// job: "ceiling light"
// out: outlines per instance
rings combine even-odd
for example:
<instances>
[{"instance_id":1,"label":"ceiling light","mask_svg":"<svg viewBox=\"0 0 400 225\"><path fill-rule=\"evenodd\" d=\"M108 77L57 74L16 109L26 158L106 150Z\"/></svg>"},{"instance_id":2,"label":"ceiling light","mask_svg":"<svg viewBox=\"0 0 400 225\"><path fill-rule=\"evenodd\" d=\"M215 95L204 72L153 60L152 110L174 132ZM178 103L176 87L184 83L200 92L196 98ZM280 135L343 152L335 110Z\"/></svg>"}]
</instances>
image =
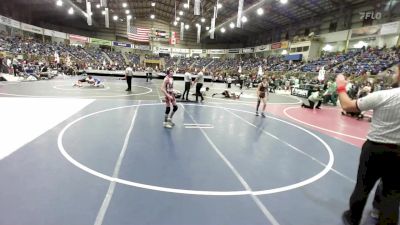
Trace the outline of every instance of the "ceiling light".
<instances>
[{"instance_id":1,"label":"ceiling light","mask_svg":"<svg viewBox=\"0 0 400 225\"><path fill-rule=\"evenodd\" d=\"M245 23L248 21L246 16L243 16L241 19L242 22Z\"/></svg>"},{"instance_id":2,"label":"ceiling light","mask_svg":"<svg viewBox=\"0 0 400 225\"><path fill-rule=\"evenodd\" d=\"M130 10L126 10L125 13L128 14L130 13Z\"/></svg>"},{"instance_id":3,"label":"ceiling light","mask_svg":"<svg viewBox=\"0 0 400 225\"><path fill-rule=\"evenodd\" d=\"M94 15L93 14L93 12L90 12L90 16Z\"/></svg>"},{"instance_id":4,"label":"ceiling light","mask_svg":"<svg viewBox=\"0 0 400 225\"><path fill-rule=\"evenodd\" d=\"M198 27L201 25L197 23L196 22L195 26Z\"/></svg>"},{"instance_id":5,"label":"ceiling light","mask_svg":"<svg viewBox=\"0 0 400 225\"><path fill-rule=\"evenodd\" d=\"M183 11L179 11L179 15L183 16L181 15L183 15Z\"/></svg>"},{"instance_id":6,"label":"ceiling light","mask_svg":"<svg viewBox=\"0 0 400 225\"><path fill-rule=\"evenodd\" d=\"M188 24L186 24L185 27L186 31L187 30L190 28Z\"/></svg>"},{"instance_id":7,"label":"ceiling light","mask_svg":"<svg viewBox=\"0 0 400 225\"><path fill-rule=\"evenodd\" d=\"M211 28L207 26L206 29L207 30L209 30Z\"/></svg>"},{"instance_id":8,"label":"ceiling light","mask_svg":"<svg viewBox=\"0 0 400 225\"><path fill-rule=\"evenodd\" d=\"M184 5L184 8L189 8L189 6L186 2Z\"/></svg>"},{"instance_id":9,"label":"ceiling light","mask_svg":"<svg viewBox=\"0 0 400 225\"><path fill-rule=\"evenodd\" d=\"M232 21L229 25L229 26L232 30L235 26L235 25Z\"/></svg>"},{"instance_id":10,"label":"ceiling light","mask_svg":"<svg viewBox=\"0 0 400 225\"><path fill-rule=\"evenodd\" d=\"M222 4L218 3L217 6L218 9L221 9L222 8Z\"/></svg>"},{"instance_id":11,"label":"ceiling light","mask_svg":"<svg viewBox=\"0 0 400 225\"><path fill-rule=\"evenodd\" d=\"M57 0L56 5L58 6L62 6L63 4L64 3L60 0Z\"/></svg>"},{"instance_id":12,"label":"ceiling light","mask_svg":"<svg viewBox=\"0 0 400 225\"><path fill-rule=\"evenodd\" d=\"M131 15L127 15L127 19L130 20L132 19L132 16Z\"/></svg>"},{"instance_id":13,"label":"ceiling light","mask_svg":"<svg viewBox=\"0 0 400 225\"><path fill-rule=\"evenodd\" d=\"M205 22L205 18L201 18L201 22L204 23Z\"/></svg>"},{"instance_id":14,"label":"ceiling light","mask_svg":"<svg viewBox=\"0 0 400 225\"><path fill-rule=\"evenodd\" d=\"M226 31L224 27L223 27L219 30L223 33L225 33L225 31Z\"/></svg>"},{"instance_id":15,"label":"ceiling light","mask_svg":"<svg viewBox=\"0 0 400 225\"><path fill-rule=\"evenodd\" d=\"M71 6L71 8L69 8L68 13L69 14L71 15L74 14L74 10Z\"/></svg>"},{"instance_id":16,"label":"ceiling light","mask_svg":"<svg viewBox=\"0 0 400 225\"><path fill-rule=\"evenodd\" d=\"M102 6L100 4L96 4L96 8L100 8Z\"/></svg>"},{"instance_id":17,"label":"ceiling light","mask_svg":"<svg viewBox=\"0 0 400 225\"><path fill-rule=\"evenodd\" d=\"M154 2L152 2L151 5L153 7L155 7L156 3Z\"/></svg>"},{"instance_id":18,"label":"ceiling light","mask_svg":"<svg viewBox=\"0 0 400 225\"><path fill-rule=\"evenodd\" d=\"M176 17L176 21L180 21L180 17Z\"/></svg>"},{"instance_id":19,"label":"ceiling light","mask_svg":"<svg viewBox=\"0 0 400 225\"><path fill-rule=\"evenodd\" d=\"M114 21L118 20L118 16L116 15L114 15L113 18Z\"/></svg>"},{"instance_id":20,"label":"ceiling light","mask_svg":"<svg viewBox=\"0 0 400 225\"><path fill-rule=\"evenodd\" d=\"M152 13L150 16L151 19L154 19L155 17L154 13L153 15Z\"/></svg>"},{"instance_id":21,"label":"ceiling light","mask_svg":"<svg viewBox=\"0 0 400 225\"><path fill-rule=\"evenodd\" d=\"M257 10L257 14L260 15L261 15L265 12L264 11L262 8L258 8Z\"/></svg>"},{"instance_id":22,"label":"ceiling light","mask_svg":"<svg viewBox=\"0 0 400 225\"><path fill-rule=\"evenodd\" d=\"M280 0L280 3L284 4L288 3L288 0Z\"/></svg>"},{"instance_id":23,"label":"ceiling light","mask_svg":"<svg viewBox=\"0 0 400 225\"><path fill-rule=\"evenodd\" d=\"M127 3L122 3L123 8L126 8L127 7Z\"/></svg>"},{"instance_id":24,"label":"ceiling light","mask_svg":"<svg viewBox=\"0 0 400 225\"><path fill-rule=\"evenodd\" d=\"M102 11L102 15L105 15L105 11L103 9Z\"/></svg>"},{"instance_id":25,"label":"ceiling light","mask_svg":"<svg viewBox=\"0 0 400 225\"><path fill-rule=\"evenodd\" d=\"M173 24L175 26L177 26L178 22L176 21L174 21Z\"/></svg>"}]
</instances>

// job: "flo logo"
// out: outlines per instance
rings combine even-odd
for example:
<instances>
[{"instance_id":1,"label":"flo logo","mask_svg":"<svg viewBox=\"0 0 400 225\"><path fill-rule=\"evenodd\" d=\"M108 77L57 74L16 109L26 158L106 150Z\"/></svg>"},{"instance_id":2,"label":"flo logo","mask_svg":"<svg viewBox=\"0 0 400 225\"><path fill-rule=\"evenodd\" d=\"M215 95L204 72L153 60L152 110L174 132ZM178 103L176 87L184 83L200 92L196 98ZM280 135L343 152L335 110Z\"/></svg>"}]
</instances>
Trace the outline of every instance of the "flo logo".
<instances>
[{"instance_id":1,"label":"flo logo","mask_svg":"<svg viewBox=\"0 0 400 225\"><path fill-rule=\"evenodd\" d=\"M382 13L380 12L366 11L364 12L360 12L360 19L365 20L370 20L368 19L376 20L380 20L382 17Z\"/></svg>"}]
</instances>

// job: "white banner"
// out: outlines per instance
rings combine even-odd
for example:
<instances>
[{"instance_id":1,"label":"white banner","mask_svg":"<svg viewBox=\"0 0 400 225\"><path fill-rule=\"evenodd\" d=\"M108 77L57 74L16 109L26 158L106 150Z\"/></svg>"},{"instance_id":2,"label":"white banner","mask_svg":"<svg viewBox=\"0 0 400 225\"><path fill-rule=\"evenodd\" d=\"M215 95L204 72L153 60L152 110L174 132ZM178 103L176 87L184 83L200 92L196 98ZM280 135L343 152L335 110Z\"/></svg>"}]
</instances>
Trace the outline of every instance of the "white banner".
<instances>
[{"instance_id":1,"label":"white banner","mask_svg":"<svg viewBox=\"0 0 400 225\"><path fill-rule=\"evenodd\" d=\"M89 26L92 26L92 17L91 2L87 0L86 0L86 3L87 23Z\"/></svg>"},{"instance_id":2,"label":"white banner","mask_svg":"<svg viewBox=\"0 0 400 225\"><path fill-rule=\"evenodd\" d=\"M201 29L201 25L200 25L198 26L197 27L197 43L200 43L200 39Z\"/></svg>"},{"instance_id":3,"label":"white banner","mask_svg":"<svg viewBox=\"0 0 400 225\"><path fill-rule=\"evenodd\" d=\"M53 32L53 36L58 38L67 39L67 34L62 32L54 31Z\"/></svg>"},{"instance_id":4,"label":"white banner","mask_svg":"<svg viewBox=\"0 0 400 225\"><path fill-rule=\"evenodd\" d=\"M159 47L158 49L159 53L171 53L171 48L167 47Z\"/></svg>"},{"instance_id":5,"label":"white banner","mask_svg":"<svg viewBox=\"0 0 400 225\"><path fill-rule=\"evenodd\" d=\"M175 53L189 53L189 49L174 48L172 48L172 52Z\"/></svg>"},{"instance_id":6,"label":"white banner","mask_svg":"<svg viewBox=\"0 0 400 225\"><path fill-rule=\"evenodd\" d=\"M126 24L127 28L127 33L129 33L130 28L131 24L131 20L130 18L129 20L127 16L127 25Z\"/></svg>"},{"instance_id":7,"label":"white banner","mask_svg":"<svg viewBox=\"0 0 400 225\"><path fill-rule=\"evenodd\" d=\"M195 15L199 16L200 14L200 10L201 0L195 0L194 3L194 15Z\"/></svg>"},{"instance_id":8,"label":"white banner","mask_svg":"<svg viewBox=\"0 0 400 225\"><path fill-rule=\"evenodd\" d=\"M391 23L387 23L382 25L380 32L381 35L394 34L400 33L399 32L399 28L400 22L393 22Z\"/></svg>"},{"instance_id":9,"label":"white banner","mask_svg":"<svg viewBox=\"0 0 400 225\"><path fill-rule=\"evenodd\" d=\"M53 36L54 32L54 31L46 29L44 29L44 35L49 36Z\"/></svg>"},{"instance_id":10,"label":"white banner","mask_svg":"<svg viewBox=\"0 0 400 225\"><path fill-rule=\"evenodd\" d=\"M183 41L184 37L184 24L182 21L180 24L180 40Z\"/></svg>"},{"instance_id":11,"label":"white banner","mask_svg":"<svg viewBox=\"0 0 400 225\"><path fill-rule=\"evenodd\" d=\"M255 48L255 52L260 52L270 50L270 45L262 45L260 46L256 46Z\"/></svg>"},{"instance_id":12,"label":"white banner","mask_svg":"<svg viewBox=\"0 0 400 225\"><path fill-rule=\"evenodd\" d=\"M207 52L209 54L225 54L226 53L225 49L208 49Z\"/></svg>"},{"instance_id":13,"label":"white banner","mask_svg":"<svg viewBox=\"0 0 400 225\"><path fill-rule=\"evenodd\" d=\"M243 9L243 0L239 0L237 19L237 22L236 26L237 28L241 28L241 21Z\"/></svg>"},{"instance_id":14,"label":"white banner","mask_svg":"<svg viewBox=\"0 0 400 225\"><path fill-rule=\"evenodd\" d=\"M212 19L211 20L211 26L210 35L210 39L214 39L215 30L216 14L217 7L214 7L214 15Z\"/></svg>"},{"instance_id":15,"label":"white banner","mask_svg":"<svg viewBox=\"0 0 400 225\"><path fill-rule=\"evenodd\" d=\"M243 48L242 51L244 53L253 53L254 52L254 48Z\"/></svg>"},{"instance_id":16,"label":"white banner","mask_svg":"<svg viewBox=\"0 0 400 225\"><path fill-rule=\"evenodd\" d=\"M43 34L43 29L39 27L23 23L21 23L21 29L27 31L39 34Z\"/></svg>"},{"instance_id":17,"label":"white banner","mask_svg":"<svg viewBox=\"0 0 400 225\"><path fill-rule=\"evenodd\" d=\"M103 7L106 8L107 6L107 0L100 0L100 4L102 8Z\"/></svg>"},{"instance_id":18,"label":"white banner","mask_svg":"<svg viewBox=\"0 0 400 225\"><path fill-rule=\"evenodd\" d=\"M109 28L109 9L107 8L105 8L105 27L108 28Z\"/></svg>"},{"instance_id":19,"label":"white banner","mask_svg":"<svg viewBox=\"0 0 400 225\"><path fill-rule=\"evenodd\" d=\"M193 54L202 54L203 52L203 50L201 49L192 49L189 51Z\"/></svg>"},{"instance_id":20,"label":"white banner","mask_svg":"<svg viewBox=\"0 0 400 225\"><path fill-rule=\"evenodd\" d=\"M228 48L227 53L232 54L240 54L241 53L241 49L229 49Z\"/></svg>"},{"instance_id":21,"label":"white banner","mask_svg":"<svg viewBox=\"0 0 400 225\"><path fill-rule=\"evenodd\" d=\"M218 16L218 8L219 0L216 1L216 6L214 10L214 18L217 18Z\"/></svg>"},{"instance_id":22,"label":"white banner","mask_svg":"<svg viewBox=\"0 0 400 225\"><path fill-rule=\"evenodd\" d=\"M17 21L3 16L0 16L0 24L2 24L12 27L20 29L21 25L20 26L20 22Z\"/></svg>"},{"instance_id":23,"label":"white banner","mask_svg":"<svg viewBox=\"0 0 400 225\"><path fill-rule=\"evenodd\" d=\"M137 49L141 50L150 51L151 49L152 48L148 45L135 45L134 48Z\"/></svg>"}]
</instances>

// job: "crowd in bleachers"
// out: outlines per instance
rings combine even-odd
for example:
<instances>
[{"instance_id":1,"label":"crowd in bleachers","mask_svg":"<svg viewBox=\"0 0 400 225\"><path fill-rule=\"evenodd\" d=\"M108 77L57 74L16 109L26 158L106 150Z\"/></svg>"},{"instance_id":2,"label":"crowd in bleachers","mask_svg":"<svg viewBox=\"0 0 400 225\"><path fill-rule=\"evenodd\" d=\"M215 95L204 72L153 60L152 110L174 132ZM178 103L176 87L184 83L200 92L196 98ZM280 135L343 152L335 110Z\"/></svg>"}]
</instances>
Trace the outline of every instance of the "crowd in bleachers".
<instances>
[{"instance_id":1,"label":"crowd in bleachers","mask_svg":"<svg viewBox=\"0 0 400 225\"><path fill-rule=\"evenodd\" d=\"M103 50L108 56L111 59L112 63L112 64L117 65L125 65L126 63L124 58L121 52L113 51L109 51L111 50L105 51Z\"/></svg>"},{"instance_id":2,"label":"crowd in bleachers","mask_svg":"<svg viewBox=\"0 0 400 225\"><path fill-rule=\"evenodd\" d=\"M338 73L342 73L360 75L367 73L368 74L375 75L379 73L384 71L400 61L399 57L400 49L398 48L393 48L389 49L385 48L369 48L365 49L366 48L362 49L360 54L356 55L355 57L349 58L349 60L345 62L332 72Z\"/></svg>"},{"instance_id":3,"label":"crowd in bleachers","mask_svg":"<svg viewBox=\"0 0 400 225\"><path fill-rule=\"evenodd\" d=\"M190 57L186 58L168 57L164 57L165 64L163 68L173 67L177 68L179 72L204 70L207 75L213 75L218 77L218 80L222 76L238 74L240 69L243 74L253 75L257 74L260 66L263 71L292 72L309 72L316 73L323 67L328 73L345 73L351 75L369 74L374 75L386 70L395 64L399 62L399 48L369 48L371 47L348 51L348 53L323 53L322 57L305 63L302 61L288 61L281 55L258 57L243 56L239 58L232 58ZM50 64L49 59L57 53L62 58L71 61L68 66L73 65L78 68L88 68L106 70L123 70L127 64L132 64L136 69L146 67L140 64L141 55L132 53L123 53L116 51L90 47L73 46L62 43L51 43L45 42L31 38L10 37L5 35L0 35L0 50L15 55L35 56L34 61L41 61ZM143 58L157 60L161 59L159 55L145 54ZM33 57L28 57L31 61Z\"/></svg>"}]
</instances>

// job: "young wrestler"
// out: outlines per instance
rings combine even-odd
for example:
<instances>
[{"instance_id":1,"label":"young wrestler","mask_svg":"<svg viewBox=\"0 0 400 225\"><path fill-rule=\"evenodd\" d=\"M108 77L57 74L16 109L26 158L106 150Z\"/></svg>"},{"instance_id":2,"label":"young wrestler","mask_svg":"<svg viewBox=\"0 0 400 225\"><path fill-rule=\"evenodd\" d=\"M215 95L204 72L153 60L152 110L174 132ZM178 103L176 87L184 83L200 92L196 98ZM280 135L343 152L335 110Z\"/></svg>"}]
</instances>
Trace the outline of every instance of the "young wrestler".
<instances>
[{"instance_id":1,"label":"young wrestler","mask_svg":"<svg viewBox=\"0 0 400 225\"><path fill-rule=\"evenodd\" d=\"M173 91L173 73L172 69L168 69L170 70L167 70L167 74L162 84L161 89L165 96L166 108L165 112L165 116L163 125L167 128L171 128L175 125L172 121L173 116L177 110L178 108L175 97ZM173 108L171 113L171 104Z\"/></svg>"},{"instance_id":2,"label":"young wrestler","mask_svg":"<svg viewBox=\"0 0 400 225\"><path fill-rule=\"evenodd\" d=\"M258 102L257 100L256 115L257 117L259 114L259 112L258 112L261 101L263 102L263 110L261 114L263 118L264 117L265 117L266 103L267 100L268 86L267 78L265 76L263 79L262 77L262 82L258 85L257 92Z\"/></svg>"}]
</instances>

